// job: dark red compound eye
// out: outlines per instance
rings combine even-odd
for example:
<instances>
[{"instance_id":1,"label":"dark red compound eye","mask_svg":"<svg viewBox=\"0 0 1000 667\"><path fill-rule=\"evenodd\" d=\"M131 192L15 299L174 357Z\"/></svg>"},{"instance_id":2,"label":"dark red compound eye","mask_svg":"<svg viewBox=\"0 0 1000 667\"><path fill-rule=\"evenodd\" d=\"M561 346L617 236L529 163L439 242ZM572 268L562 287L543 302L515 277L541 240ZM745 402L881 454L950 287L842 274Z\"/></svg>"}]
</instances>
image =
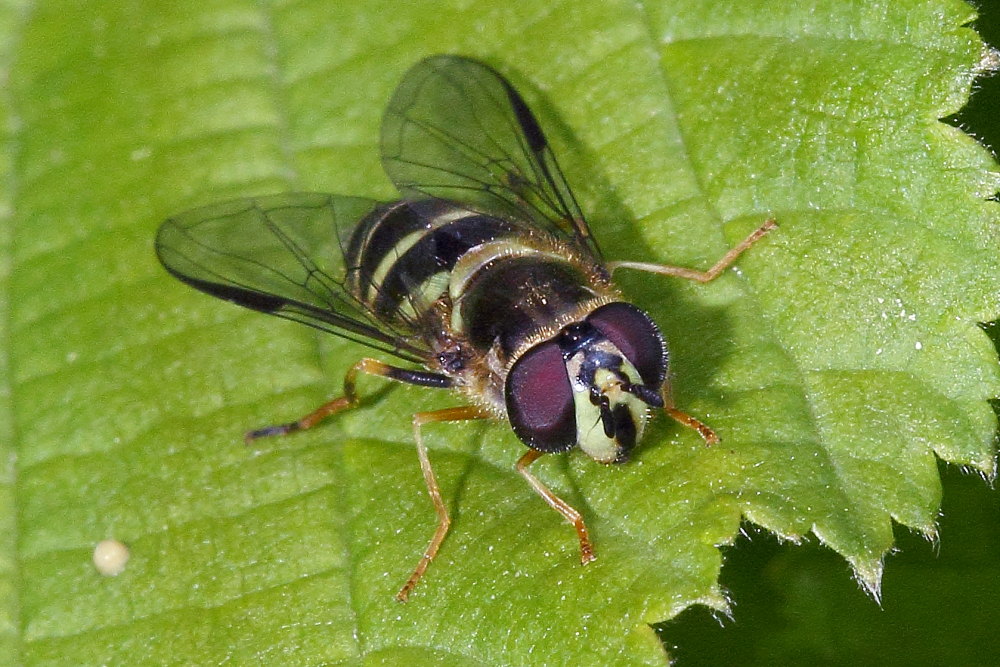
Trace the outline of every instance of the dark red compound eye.
<instances>
[{"instance_id":1,"label":"dark red compound eye","mask_svg":"<svg viewBox=\"0 0 1000 667\"><path fill-rule=\"evenodd\" d=\"M620 302L613 302L596 309L585 320L597 329L621 351L637 370L645 385L658 389L666 377L667 353L663 338L658 328L648 315L631 304Z\"/></svg>"},{"instance_id":2,"label":"dark red compound eye","mask_svg":"<svg viewBox=\"0 0 1000 667\"><path fill-rule=\"evenodd\" d=\"M544 452L559 452L571 449L576 443L577 434L573 393L560 348L557 342L551 340L536 345L523 354L515 363L508 374L505 387L505 394L508 418L515 434L529 447Z\"/></svg>"}]
</instances>

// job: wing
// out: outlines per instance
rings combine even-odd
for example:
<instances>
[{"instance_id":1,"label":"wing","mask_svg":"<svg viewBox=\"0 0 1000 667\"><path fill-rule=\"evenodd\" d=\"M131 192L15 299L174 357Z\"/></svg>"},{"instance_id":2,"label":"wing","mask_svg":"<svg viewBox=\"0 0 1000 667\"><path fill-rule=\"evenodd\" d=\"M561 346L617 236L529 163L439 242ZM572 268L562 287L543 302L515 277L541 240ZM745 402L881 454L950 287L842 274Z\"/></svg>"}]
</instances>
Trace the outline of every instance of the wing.
<instances>
[{"instance_id":1,"label":"wing","mask_svg":"<svg viewBox=\"0 0 1000 667\"><path fill-rule=\"evenodd\" d=\"M521 96L500 74L480 62L456 56L438 55L419 62L406 73L394 93L383 119L381 141L383 168L403 195L412 200L433 197L456 202L477 211L530 221L569 243L601 265L600 252L538 123Z\"/></svg>"},{"instance_id":2,"label":"wing","mask_svg":"<svg viewBox=\"0 0 1000 667\"><path fill-rule=\"evenodd\" d=\"M190 211L165 221L160 228L155 243L157 255L166 269L182 281L206 293L258 311L296 321L359 342L410 361L421 362L430 354L413 329L402 330L375 317L347 288L347 253L351 230L381 205L373 200L314 193L291 193L230 201Z\"/></svg>"}]
</instances>

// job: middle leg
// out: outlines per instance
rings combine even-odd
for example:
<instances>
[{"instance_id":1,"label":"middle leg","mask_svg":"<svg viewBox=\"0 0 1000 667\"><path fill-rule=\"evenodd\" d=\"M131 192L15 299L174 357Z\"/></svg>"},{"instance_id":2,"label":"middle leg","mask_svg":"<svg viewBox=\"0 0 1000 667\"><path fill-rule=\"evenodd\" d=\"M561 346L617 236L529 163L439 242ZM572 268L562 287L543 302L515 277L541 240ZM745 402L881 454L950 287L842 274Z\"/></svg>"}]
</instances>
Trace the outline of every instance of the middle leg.
<instances>
[{"instance_id":1,"label":"middle leg","mask_svg":"<svg viewBox=\"0 0 1000 667\"><path fill-rule=\"evenodd\" d=\"M476 406L462 406L429 412L414 413L412 420L418 455L422 472L438 518L438 525L423 555L409 578L395 596L398 601L405 602L413 589L425 573L430 563L436 555L449 529L451 520L444 502L421 435L421 426L431 423L491 418L491 414Z\"/></svg>"}]
</instances>

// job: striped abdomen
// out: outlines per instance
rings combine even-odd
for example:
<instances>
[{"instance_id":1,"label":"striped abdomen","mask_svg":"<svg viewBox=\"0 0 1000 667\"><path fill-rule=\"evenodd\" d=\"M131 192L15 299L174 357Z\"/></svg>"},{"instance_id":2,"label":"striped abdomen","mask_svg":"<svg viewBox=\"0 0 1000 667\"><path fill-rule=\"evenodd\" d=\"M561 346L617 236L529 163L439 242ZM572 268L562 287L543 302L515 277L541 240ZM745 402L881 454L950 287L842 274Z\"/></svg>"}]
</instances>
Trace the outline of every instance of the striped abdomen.
<instances>
[{"instance_id":1,"label":"striped abdomen","mask_svg":"<svg viewBox=\"0 0 1000 667\"><path fill-rule=\"evenodd\" d=\"M435 324L470 343L482 355L493 349L504 364L530 339L575 315L589 302L599 303L608 295L606 285L597 285L588 270L569 260L551 239L540 239L538 232L504 219L474 213L441 201L432 200L418 203L397 202L379 209L359 224L347 251L349 289L381 319L403 326L429 316L446 318ZM445 297L449 308L432 310L431 305Z\"/></svg>"},{"instance_id":2,"label":"striped abdomen","mask_svg":"<svg viewBox=\"0 0 1000 667\"><path fill-rule=\"evenodd\" d=\"M435 302L448 291L449 276L457 261L471 248L483 243L515 234L514 224L499 219L472 213L439 201L431 200L418 203L396 202L377 209L360 223L352 236L345 256L348 266L348 287L378 318L404 327L421 319Z\"/></svg>"}]
</instances>

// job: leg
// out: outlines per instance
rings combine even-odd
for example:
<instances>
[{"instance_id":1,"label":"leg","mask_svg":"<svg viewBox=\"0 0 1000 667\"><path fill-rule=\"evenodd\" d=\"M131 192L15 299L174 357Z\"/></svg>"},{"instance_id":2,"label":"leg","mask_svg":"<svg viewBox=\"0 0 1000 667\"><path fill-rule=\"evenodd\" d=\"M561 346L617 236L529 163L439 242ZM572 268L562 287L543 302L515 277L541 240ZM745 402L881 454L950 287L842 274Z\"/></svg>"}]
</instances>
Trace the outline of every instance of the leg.
<instances>
[{"instance_id":1,"label":"leg","mask_svg":"<svg viewBox=\"0 0 1000 667\"><path fill-rule=\"evenodd\" d=\"M619 268L628 268L678 277L705 283L714 279L733 263L742 253L777 225L773 219L769 219L753 232L725 254L718 262L707 271L701 271L689 268L638 262L620 261L607 263L607 267L612 273Z\"/></svg>"},{"instance_id":2,"label":"leg","mask_svg":"<svg viewBox=\"0 0 1000 667\"><path fill-rule=\"evenodd\" d=\"M584 520L579 512L556 495L539 480L527 470L528 466L544 454L539 451L530 448L516 463L516 469L528 482L537 493L554 509L573 525L576 530L580 544L581 556L581 564L585 565L596 558Z\"/></svg>"},{"instance_id":3,"label":"leg","mask_svg":"<svg viewBox=\"0 0 1000 667\"><path fill-rule=\"evenodd\" d=\"M669 416L682 425L697 431L704 441L706 445L713 445L718 443L719 439L714 430L696 418L676 408L673 402L669 378L664 381L662 392L664 406L664 410Z\"/></svg>"},{"instance_id":4,"label":"leg","mask_svg":"<svg viewBox=\"0 0 1000 667\"><path fill-rule=\"evenodd\" d=\"M307 415L293 422L265 427L247 432L244 437L246 444L259 438L286 434L311 428L327 417L347 409L356 407L358 400L356 393L356 379L359 372L411 384L441 388L448 388L452 386L451 380L446 376L430 372L409 370L393 367L371 358L364 358L349 369L344 379L344 395L321 406Z\"/></svg>"},{"instance_id":5,"label":"leg","mask_svg":"<svg viewBox=\"0 0 1000 667\"><path fill-rule=\"evenodd\" d=\"M628 268L688 279L706 283L714 279L735 262L738 257L778 224L773 219L769 219L729 251L706 272L683 267L624 261L610 262L607 266L612 273L619 268ZM662 392L665 412L679 423L698 432L708 446L719 442L719 438L711 428L696 418L676 408L673 402L668 379L664 384Z\"/></svg>"},{"instance_id":6,"label":"leg","mask_svg":"<svg viewBox=\"0 0 1000 667\"><path fill-rule=\"evenodd\" d=\"M490 418L490 414L475 406L464 406L429 412L417 413L413 415L413 425L418 455L422 472L438 518L438 525L423 555L409 578L396 595L398 601L405 602L412 590L422 577L435 556L448 531L450 524L450 518L444 503L421 436L421 426L430 423Z\"/></svg>"}]
</instances>

